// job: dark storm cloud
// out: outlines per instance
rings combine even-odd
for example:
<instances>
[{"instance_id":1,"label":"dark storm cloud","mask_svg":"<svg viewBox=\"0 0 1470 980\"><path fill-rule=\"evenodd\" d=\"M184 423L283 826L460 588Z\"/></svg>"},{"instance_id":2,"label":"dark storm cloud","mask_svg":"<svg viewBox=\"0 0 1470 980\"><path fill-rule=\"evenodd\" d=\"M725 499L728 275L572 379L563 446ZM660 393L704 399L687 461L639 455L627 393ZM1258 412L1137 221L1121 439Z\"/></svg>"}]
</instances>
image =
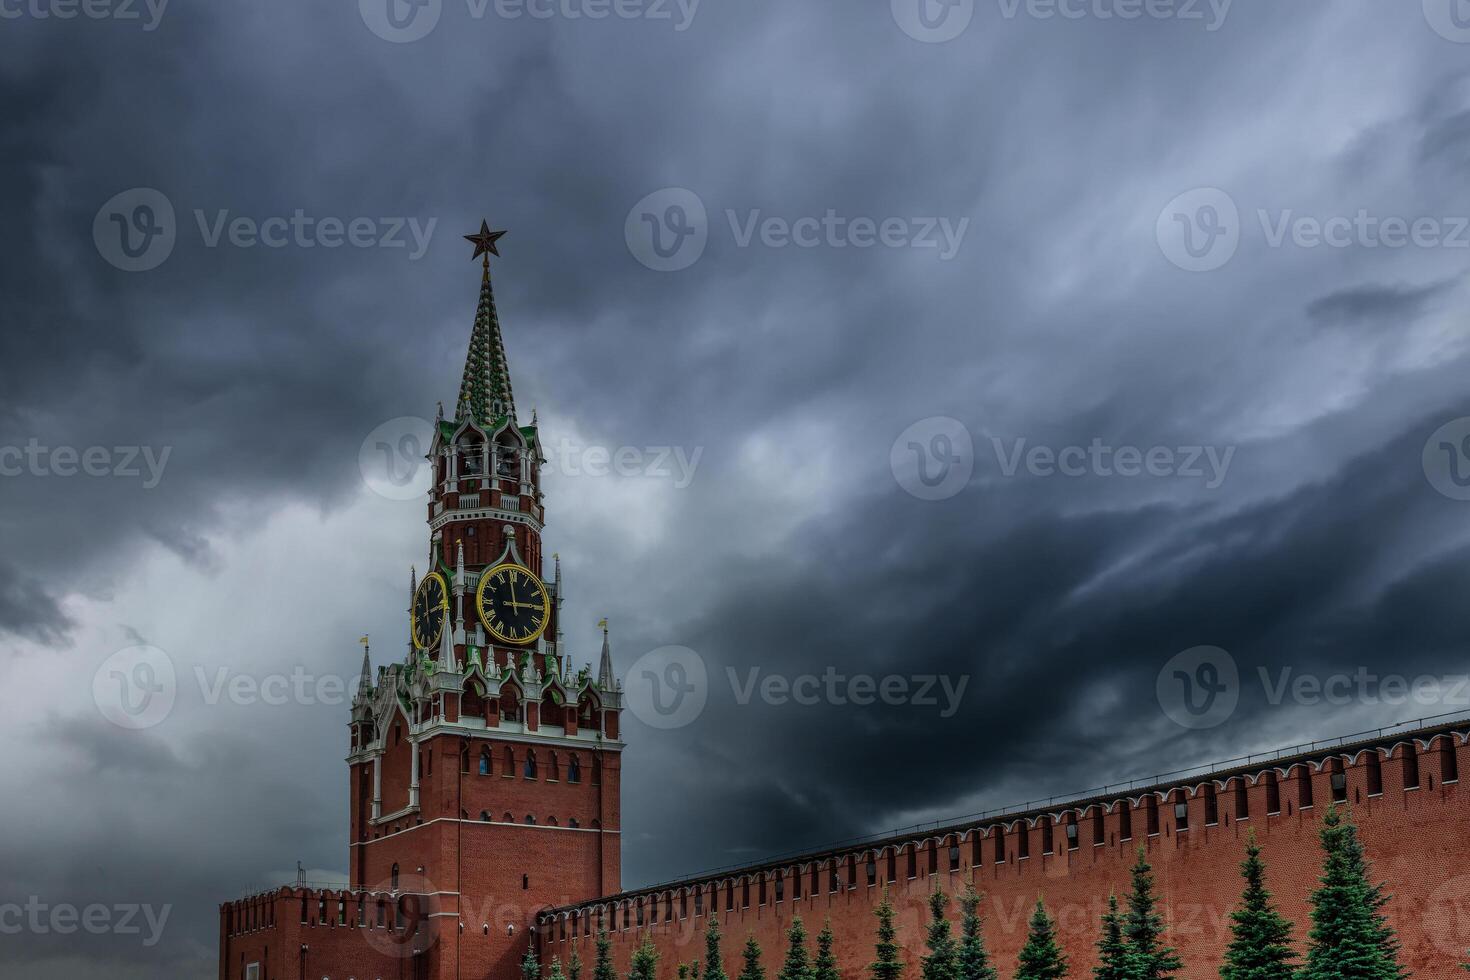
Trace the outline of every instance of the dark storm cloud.
<instances>
[{"instance_id":1,"label":"dark storm cloud","mask_svg":"<svg viewBox=\"0 0 1470 980\"><path fill-rule=\"evenodd\" d=\"M1312 318L1326 325L1363 322L1380 323L1387 327L1414 321L1424 311L1426 303L1447 291L1448 283L1438 283L1420 287L1397 285L1366 285L1342 290L1315 300L1309 304L1307 311Z\"/></svg>"},{"instance_id":2,"label":"dark storm cloud","mask_svg":"<svg viewBox=\"0 0 1470 980\"><path fill-rule=\"evenodd\" d=\"M1454 503L1428 491L1417 461L1424 437L1441 419L1417 419L1382 447L1347 461L1333 478L1235 512L1215 505L1155 506L1128 513L1056 514L1045 487L1025 480L968 493L939 507L891 495L871 498L835 520L806 528L792 543L810 561L775 579L762 562L729 580L720 600L687 628L691 643L710 661L711 705L692 730L692 770L708 772L677 810L648 808L660 845L631 844L659 872L673 877L683 856L720 842L763 854L901 826L917 812L955 818L963 812L944 801L983 799L987 809L1067 794L1290 743L1291 723L1309 724L1314 736L1342 734L1324 714L1303 722L1252 678L1287 665L1298 674L1352 674L1361 668L1413 677L1463 673L1467 614L1454 598L1470 585L1470 545L1461 539L1432 554L1404 554L1402 544L1459 519ZM739 693L751 675L820 676L834 668L842 675L968 677L958 711L946 718L941 703L802 706L788 696L773 704ZM1227 728L1189 734L1164 718L1154 694L1159 671L1175 653L1206 644L1228 649L1247 678L1242 704ZM1108 568L1144 541L1147 559L1113 575ZM1400 710L1402 721L1436 712L1431 705ZM718 787L732 773L750 774L727 794ZM883 560L874 561L874 528L883 528ZM1463 401L1448 413L1470 412Z\"/></svg>"},{"instance_id":3,"label":"dark storm cloud","mask_svg":"<svg viewBox=\"0 0 1470 980\"><path fill-rule=\"evenodd\" d=\"M153 32L108 22L0 21L0 211L9 234L0 273L0 446L148 453L163 466L80 477L44 470L0 478L0 630L36 643L84 682L100 657L67 645L84 618L131 622L131 639L207 651L233 632L231 621L157 626L187 600L110 609L144 556L163 548L196 576L228 572L218 541L250 539L293 502L338 515L359 497L358 445L379 422L454 401L476 277L459 236L484 218L511 231L495 276L518 398L607 445L704 447L699 476L649 518L633 507L595 528L551 507L548 541L566 554L579 616L612 615L620 670L652 647L684 643L705 658L712 684L707 711L688 728L658 733L628 718L625 866L629 885L912 822L1069 791L1337 730L1332 711L1271 700L1254 681L1226 727L1191 735L1164 717L1153 688L1171 655L1202 643L1229 649L1242 670L1463 672L1464 504L1434 491L1420 466L1425 439L1464 414L1463 257L1456 251L1269 248L1260 241L1255 210L1444 217L1459 214L1470 98L1459 57L1411 8L1235 7L1216 33L1178 23L1009 21L983 3L968 34L939 46L904 37L884 5L835 3L702 5L688 31L640 22L474 21L453 1L429 38L397 45L372 36L354 6L172 4ZM15 948L29 975L69 975L79 955L182 975L213 970L214 904L293 866L336 868L343 860L342 708L304 705L270 714L221 708L142 736L58 714L60 768L44 772L22 832L0 856L20 891L80 900L167 901L178 910L158 948L65 947L37 935ZM280 643L257 657L289 659L303 620L355 638L357 617L396 616L410 555L379 554L365 526L346 553L280 555L333 572L371 569L362 613L257 586L232 596L231 620L280 623ZM957 707L739 704L730 680L827 672L969 677ZM1024 439L1027 447L1206 447L1233 454L1222 482L1004 473L1003 458ZM1246 231L1232 261L1212 274L1183 273L1162 255L1153 230L1163 204L1190 188L1219 186L1238 203ZM889 448L908 425L938 414L960 419L975 439L976 474L967 490L941 502L910 497L889 472ZM634 261L622 233L633 203L667 186L694 190L710 215L707 251L684 272L659 274ZM969 224L950 260L928 249L774 245L741 229L828 215ZM117 270L93 246L93 218L114 194L156 188L177 213L175 250L151 272ZM232 245L227 222L291 217L402 221L404 248ZM548 501L597 498L564 476ZM48 822L46 803L81 815Z\"/></svg>"}]
</instances>

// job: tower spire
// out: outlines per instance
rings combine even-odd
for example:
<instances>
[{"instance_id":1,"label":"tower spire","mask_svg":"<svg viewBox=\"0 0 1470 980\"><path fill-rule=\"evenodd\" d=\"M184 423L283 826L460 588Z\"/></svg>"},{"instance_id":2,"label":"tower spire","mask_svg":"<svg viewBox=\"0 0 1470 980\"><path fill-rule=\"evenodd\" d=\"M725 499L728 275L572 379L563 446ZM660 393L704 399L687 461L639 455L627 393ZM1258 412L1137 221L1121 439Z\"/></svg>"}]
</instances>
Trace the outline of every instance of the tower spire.
<instances>
[{"instance_id":1,"label":"tower spire","mask_svg":"<svg viewBox=\"0 0 1470 980\"><path fill-rule=\"evenodd\" d=\"M482 279L479 301L456 410L456 421L472 418L481 425L488 425L501 416L508 416L514 425L516 414L506 356L491 283L489 260L491 254L498 256L497 240L507 232L490 230L487 222L482 221L480 233L463 236L475 245L474 257L484 256Z\"/></svg>"},{"instance_id":2,"label":"tower spire","mask_svg":"<svg viewBox=\"0 0 1470 980\"><path fill-rule=\"evenodd\" d=\"M599 669L598 684L600 688L611 690L614 685L614 680L612 662L610 650L608 621L605 617L598 623L603 632L603 639Z\"/></svg>"},{"instance_id":3,"label":"tower spire","mask_svg":"<svg viewBox=\"0 0 1470 980\"><path fill-rule=\"evenodd\" d=\"M366 700L370 695L372 688L372 669L371 665L369 637L365 634L360 640L363 650L363 658L357 694L359 700Z\"/></svg>"}]
</instances>

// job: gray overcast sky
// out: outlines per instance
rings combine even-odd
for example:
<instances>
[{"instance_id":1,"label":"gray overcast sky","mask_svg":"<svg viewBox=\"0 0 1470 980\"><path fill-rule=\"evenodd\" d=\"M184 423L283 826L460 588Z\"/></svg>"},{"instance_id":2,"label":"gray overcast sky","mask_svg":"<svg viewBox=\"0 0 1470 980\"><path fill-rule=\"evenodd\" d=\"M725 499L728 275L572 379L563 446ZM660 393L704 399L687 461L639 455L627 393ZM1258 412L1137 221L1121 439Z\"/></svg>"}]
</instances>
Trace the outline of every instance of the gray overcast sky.
<instances>
[{"instance_id":1,"label":"gray overcast sky","mask_svg":"<svg viewBox=\"0 0 1470 980\"><path fill-rule=\"evenodd\" d=\"M566 564L569 642L590 661L608 615L620 672L665 645L695 650L708 675L704 710L677 729L627 719L624 868L628 886L765 854L1469 706L1452 682L1406 703L1365 681L1334 706L1274 691L1284 676L1383 673L1451 678L1466 672L1470 443L1464 272L1470 263L1470 48L1444 2L1220 3L1124 20L1119 0L1051 7L1009 0L632 3L599 20L592 0L522 5L471 0L341 3L100 3L74 19L54 0L0 1L0 215L8 232L0 271L0 705L4 900L169 906L160 936L20 934L0 943L4 971L31 977L213 975L218 902L308 869L341 875L346 864L345 708L319 690L272 699L214 693L222 682L350 675L369 631L378 663L402 655L408 569L424 552L423 505L373 492L359 450L378 425L454 403L478 279L462 238L485 218L506 229L495 279L519 407L536 410L556 462L547 481L548 542ZM99 712L92 680L116 652L144 644L163 650L178 674L173 710L152 728L124 731ZM954 704L771 703L747 685L828 673L966 681ZM1155 683L1172 657L1204 644L1229 652L1180 662L1197 681L1234 664L1238 705L1203 730ZM632 473L589 475L589 447L631 448ZM659 447L698 463L680 476Z\"/></svg>"}]
</instances>

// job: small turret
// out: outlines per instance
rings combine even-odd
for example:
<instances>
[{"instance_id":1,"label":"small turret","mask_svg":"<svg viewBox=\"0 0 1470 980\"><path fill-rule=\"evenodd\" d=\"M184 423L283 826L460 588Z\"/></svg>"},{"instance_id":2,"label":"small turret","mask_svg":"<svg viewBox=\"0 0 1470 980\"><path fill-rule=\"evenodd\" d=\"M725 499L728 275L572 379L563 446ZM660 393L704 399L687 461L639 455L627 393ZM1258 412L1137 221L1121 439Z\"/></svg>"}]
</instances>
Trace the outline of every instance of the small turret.
<instances>
[{"instance_id":1,"label":"small turret","mask_svg":"<svg viewBox=\"0 0 1470 980\"><path fill-rule=\"evenodd\" d=\"M363 648L363 659L360 672L357 692L355 702L367 702L371 697L373 686L373 679L370 655L369 637L365 635L359 640Z\"/></svg>"},{"instance_id":2,"label":"small turret","mask_svg":"<svg viewBox=\"0 0 1470 980\"><path fill-rule=\"evenodd\" d=\"M603 639L598 678L598 686L605 690L612 690L614 686L614 678L609 638L608 620L604 618L598 623L603 632Z\"/></svg>"}]
</instances>

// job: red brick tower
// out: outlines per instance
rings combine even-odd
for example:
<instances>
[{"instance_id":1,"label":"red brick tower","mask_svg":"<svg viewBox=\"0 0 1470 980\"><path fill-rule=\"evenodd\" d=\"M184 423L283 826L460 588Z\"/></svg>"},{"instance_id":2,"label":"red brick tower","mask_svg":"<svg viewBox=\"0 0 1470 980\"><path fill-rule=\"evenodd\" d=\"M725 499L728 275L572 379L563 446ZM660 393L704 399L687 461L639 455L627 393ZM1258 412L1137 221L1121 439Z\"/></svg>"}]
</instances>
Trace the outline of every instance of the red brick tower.
<instances>
[{"instance_id":1,"label":"red brick tower","mask_svg":"<svg viewBox=\"0 0 1470 980\"><path fill-rule=\"evenodd\" d=\"M367 652L350 722L350 875L354 891L389 897L385 913L369 907L363 918L403 916L404 929L385 924L409 977L514 979L531 939L538 910L620 891L620 685L614 680L604 624L600 670L571 668L559 627L563 591L559 560L550 581L543 579L541 465L537 428L518 424L488 263L500 235L483 226L480 235L468 236L485 259L477 313L454 418L438 414L429 458L435 472L428 507L429 541L424 576L412 575L407 656L373 673Z\"/></svg>"}]
</instances>

